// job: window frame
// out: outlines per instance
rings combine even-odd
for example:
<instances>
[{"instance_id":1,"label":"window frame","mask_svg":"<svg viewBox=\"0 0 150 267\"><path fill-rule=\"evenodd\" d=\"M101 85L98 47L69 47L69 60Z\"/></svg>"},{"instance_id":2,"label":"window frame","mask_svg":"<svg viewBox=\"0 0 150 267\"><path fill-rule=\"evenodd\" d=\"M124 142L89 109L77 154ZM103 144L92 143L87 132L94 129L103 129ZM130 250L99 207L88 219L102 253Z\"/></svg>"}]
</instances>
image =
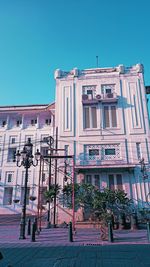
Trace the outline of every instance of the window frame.
<instances>
[{"instance_id":1,"label":"window frame","mask_svg":"<svg viewBox=\"0 0 150 267\"><path fill-rule=\"evenodd\" d=\"M110 89L112 94L113 93L115 92L115 88L116 84L112 83L113 84L101 84L101 93L105 95L109 94L105 92L107 91L106 90ZM107 87L108 87L108 88L107 89Z\"/></svg>"},{"instance_id":2,"label":"window frame","mask_svg":"<svg viewBox=\"0 0 150 267\"><path fill-rule=\"evenodd\" d=\"M108 188L111 190L123 190L123 175L120 173L111 173L109 174L108 175ZM111 179L113 182L111 185L110 181L110 177L113 179ZM121 177L121 183L118 182Z\"/></svg>"},{"instance_id":3,"label":"window frame","mask_svg":"<svg viewBox=\"0 0 150 267\"><path fill-rule=\"evenodd\" d=\"M97 117L97 106L93 105L91 106L84 106L83 109L83 129L85 130L92 129L96 129L98 128ZM86 110L88 110L88 122L86 122L87 118L86 117ZM94 107L95 111L95 121L94 118L93 114L94 114L92 110ZM90 126L88 127L85 126Z\"/></svg>"},{"instance_id":4,"label":"window frame","mask_svg":"<svg viewBox=\"0 0 150 267\"><path fill-rule=\"evenodd\" d=\"M16 162L15 155L17 151L17 147L9 147L8 149L7 162L12 163ZM13 150L11 151L15 150L13 153L13 155L11 154L12 157L10 157L10 150Z\"/></svg>"},{"instance_id":5,"label":"window frame","mask_svg":"<svg viewBox=\"0 0 150 267\"><path fill-rule=\"evenodd\" d=\"M105 148L104 151L104 155L107 156L116 155L116 150L115 148ZM109 153L111 154L108 153L107 155L106 150L113 150L115 153L113 154Z\"/></svg>"},{"instance_id":6,"label":"window frame","mask_svg":"<svg viewBox=\"0 0 150 267\"><path fill-rule=\"evenodd\" d=\"M105 105L107 104L103 105L103 127L104 129L108 128L106 129L110 128L113 129L118 128L118 124L117 111L117 105L112 104L110 105ZM113 114L112 111L113 109L111 108L115 107L115 120L113 118ZM105 111L107 107L108 112L109 113L105 115ZM113 122L114 124L113 120L115 121L115 127L114 125L113 127ZM105 125L108 123L109 124L109 126ZM108 117L108 118L107 117L106 119L106 115ZM109 120L108 121L107 123L107 119Z\"/></svg>"}]
</instances>

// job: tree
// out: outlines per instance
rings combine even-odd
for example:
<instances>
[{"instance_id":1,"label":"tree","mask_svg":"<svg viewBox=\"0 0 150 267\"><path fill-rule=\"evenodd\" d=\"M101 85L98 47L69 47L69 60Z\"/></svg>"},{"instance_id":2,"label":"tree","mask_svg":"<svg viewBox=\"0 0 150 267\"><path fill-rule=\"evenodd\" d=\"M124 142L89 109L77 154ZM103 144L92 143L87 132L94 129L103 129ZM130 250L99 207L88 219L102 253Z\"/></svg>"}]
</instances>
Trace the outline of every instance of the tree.
<instances>
[{"instance_id":1,"label":"tree","mask_svg":"<svg viewBox=\"0 0 150 267\"><path fill-rule=\"evenodd\" d=\"M49 191L48 189L44 194L44 195L46 199L46 201L52 203L56 195L57 196L58 196L60 192L61 188L61 186L57 184L55 185L50 185Z\"/></svg>"},{"instance_id":2,"label":"tree","mask_svg":"<svg viewBox=\"0 0 150 267\"><path fill-rule=\"evenodd\" d=\"M83 210L89 211L91 217L95 220L101 220L107 222L112 219L112 215L127 211L128 207L129 207L130 201L128 198L126 193L122 190L111 190L107 188L104 188L102 192L94 186L90 184L76 184L74 185L75 197L75 206L76 210L80 208L81 207L85 209ZM72 184L68 184L64 187L63 191L64 195L66 198L67 202L67 206L72 209Z\"/></svg>"}]
</instances>

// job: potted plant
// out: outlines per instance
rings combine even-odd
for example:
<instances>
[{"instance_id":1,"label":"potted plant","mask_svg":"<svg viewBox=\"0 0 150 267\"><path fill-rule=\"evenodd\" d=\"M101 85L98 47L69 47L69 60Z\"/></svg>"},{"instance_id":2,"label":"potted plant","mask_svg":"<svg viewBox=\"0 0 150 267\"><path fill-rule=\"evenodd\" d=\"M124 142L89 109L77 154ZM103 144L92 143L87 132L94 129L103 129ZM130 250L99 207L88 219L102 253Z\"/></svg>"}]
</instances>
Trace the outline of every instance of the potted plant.
<instances>
[{"instance_id":1,"label":"potted plant","mask_svg":"<svg viewBox=\"0 0 150 267\"><path fill-rule=\"evenodd\" d=\"M35 201L36 200L36 196L31 196L28 198L32 201Z\"/></svg>"},{"instance_id":2,"label":"potted plant","mask_svg":"<svg viewBox=\"0 0 150 267\"><path fill-rule=\"evenodd\" d=\"M12 201L16 204L19 203L20 200L19 199L15 199Z\"/></svg>"}]
</instances>

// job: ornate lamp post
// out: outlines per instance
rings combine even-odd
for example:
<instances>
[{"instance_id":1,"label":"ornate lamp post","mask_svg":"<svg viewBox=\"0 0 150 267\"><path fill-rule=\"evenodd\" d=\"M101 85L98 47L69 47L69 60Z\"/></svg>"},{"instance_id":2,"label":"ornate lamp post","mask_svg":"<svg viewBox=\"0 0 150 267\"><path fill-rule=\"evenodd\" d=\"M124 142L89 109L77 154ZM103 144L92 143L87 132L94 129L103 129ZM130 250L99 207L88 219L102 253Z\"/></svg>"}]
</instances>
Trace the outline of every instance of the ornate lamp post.
<instances>
[{"instance_id":1,"label":"ornate lamp post","mask_svg":"<svg viewBox=\"0 0 150 267\"><path fill-rule=\"evenodd\" d=\"M19 150L17 151L16 156L17 166L19 167L24 166L25 170L25 177L24 192L24 196L22 209L20 225L20 235L19 239L25 239L25 234L26 216L26 209L27 191L28 173L28 170L32 164L35 168L38 164L38 162L40 159L41 154L40 153L38 149L37 148L37 152L35 154L35 165L33 161L34 156L32 154L32 150L33 144L32 144L29 139L28 141L25 145L23 149L23 151L19 152Z\"/></svg>"}]
</instances>

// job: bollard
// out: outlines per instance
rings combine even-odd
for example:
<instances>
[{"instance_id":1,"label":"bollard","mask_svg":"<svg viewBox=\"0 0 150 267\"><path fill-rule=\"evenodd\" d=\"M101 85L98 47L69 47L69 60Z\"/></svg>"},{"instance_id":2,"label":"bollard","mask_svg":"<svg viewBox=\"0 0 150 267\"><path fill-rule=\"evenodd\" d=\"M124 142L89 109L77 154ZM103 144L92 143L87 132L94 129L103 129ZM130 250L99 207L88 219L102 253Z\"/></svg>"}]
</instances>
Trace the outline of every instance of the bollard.
<instances>
[{"instance_id":1,"label":"bollard","mask_svg":"<svg viewBox=\"0 0 150 267\"><path fill-rule=\"evenodd\" d=\"M110 222L108 222L108 240L109 242L113 242L114 240L113 241L113 236L112 223Z\"/></svg>"},{"instance_id":2,"label":"bollard","mask_svg":"<svg viewBox=\"0 0 150 267\"><path fill-rule=\"evenodd\" d=\"M68 227L69 231L69 242L73 242L73 235L72 226L72 222L69 223L69 229Z\"/></svg>"},{"instance_id":3,"label":"bollard","mask_svg":"<svg viewBox=\"0 0 150 267\"><path fill-rule=\"evenodd\" d=\"M28 219L27 233L27 235L31 235L31 219Z\"/></svg>"},{"instance_id":4,"label":"bollard","mask_svg":"<svg viewBox=\"0 0 150 267\"><path fill-rule=\"evenodd\" d=\"M34 242L35 242L35 236L36 228L36 224L35 221L32 225L32 230L31 241Z\"/></svg>"},{"instance_id":5,"label":"bollard","mask_svg":"<svg viewBox=\"0 0 150 267\"><path fill-rule=\"evenodd\" d=\"M148 240L150 243L150 222L147 222L147 234Z\"/></svg>"}]
</instances>

